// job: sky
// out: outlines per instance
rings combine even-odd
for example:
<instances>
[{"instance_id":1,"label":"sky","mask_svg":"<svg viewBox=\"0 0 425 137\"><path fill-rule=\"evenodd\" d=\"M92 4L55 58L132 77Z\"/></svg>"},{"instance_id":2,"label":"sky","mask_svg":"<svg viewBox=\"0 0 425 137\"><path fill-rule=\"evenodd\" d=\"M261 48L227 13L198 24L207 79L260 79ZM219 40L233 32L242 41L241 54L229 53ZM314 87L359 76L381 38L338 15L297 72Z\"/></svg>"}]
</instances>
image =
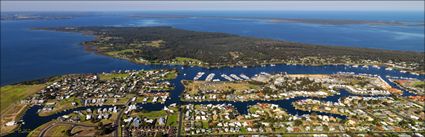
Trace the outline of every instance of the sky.
<instances>
[{"instance_id":1,"label":"sky","mask_svg":"<svg viewBox=\"0 0 425 137\"><path fill-rule=\"evenodd\" d=\"M424 1L5 1L1 0L1 11L130 11L165 10L266 10L302 10L325 11L336 11L340 10L359 11L424 11Z\"/></svg>"}]
</instances>

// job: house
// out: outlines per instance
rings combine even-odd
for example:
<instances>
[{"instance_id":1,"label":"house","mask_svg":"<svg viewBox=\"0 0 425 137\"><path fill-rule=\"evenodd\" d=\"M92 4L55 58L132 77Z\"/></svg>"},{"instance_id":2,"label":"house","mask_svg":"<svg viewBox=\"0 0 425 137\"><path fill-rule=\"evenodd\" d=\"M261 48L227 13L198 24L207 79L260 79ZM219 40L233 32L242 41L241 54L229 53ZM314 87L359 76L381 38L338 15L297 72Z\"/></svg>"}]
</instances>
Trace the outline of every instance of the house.
<instances>
[{"instance_id":1,"label":"house","mask_svg":"<svg viewBox=\"0 0 425 137\"><path fill-rule=\"evenodd\" d=\"M86 116L86 120L90 120L92 116L89 114L87 115Z\"/></svg>"},{"instance_id":2,"label":"house","mask_svg":"<svg viewBox=\"0 0 425 137\"><path fill-rule=\"evenodd\" d=\"M10 121L6 123L6 126L12 126L16 125L16 122L14 121Z\"/></svg>"},{"instance_id":3,"label":"house","mask_svg":"<svg viewBox=\"0 0 425 137\"><path fill-rule=\"evenodd\" d=\"M159 125L165 125L165 121L163 117L160 117L158 121L159 123Z\"/></svg>"}]
</instances>

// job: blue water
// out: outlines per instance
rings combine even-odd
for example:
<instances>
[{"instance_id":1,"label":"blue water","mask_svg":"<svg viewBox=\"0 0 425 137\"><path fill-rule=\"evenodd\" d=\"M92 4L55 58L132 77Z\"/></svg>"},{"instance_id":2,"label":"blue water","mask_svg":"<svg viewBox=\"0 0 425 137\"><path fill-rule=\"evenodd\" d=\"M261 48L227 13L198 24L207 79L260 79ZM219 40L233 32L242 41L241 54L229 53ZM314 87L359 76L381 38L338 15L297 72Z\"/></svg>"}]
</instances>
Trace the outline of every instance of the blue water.
<instances>
[{"instance_id":1,"label":"blue water","mask_svg":"<svg viewBox=\"0 0 425 137\"><path fill-rule=\"evenodd\" d=\"M385 76L413 77L424 80L424 76L417 76L396 71L389 71L382 69L371 68L369 69L344 66L318 66L284 65L261 67L260 66L247 68L238 67L232 68L228 67L211 69L196 67L189 67L162 65L138 65L127 61L99 55L84 50L80 43L89 40L93 40L93 36L85 36L80 34L59 32L30 30L35 27L72 26L172 26L178 28L201 31L222 32L234 34L299 42L319 44L387 49L424 52L424 26L380 26L358 25L329 25L294 23L273 23L258 19L207 18L201 18L196 16L256 17L307 18L338 19L376 20L411 22L410 23L424 22L423 13L409 12L346 12L342 13L336 12L177 12L165 11L159 12L136 13L132 12L108 13L97 13L92 15L63 20L45 20L39 21L35 20L23 21L1 21L1 85L9 84L51 76L73 73L85 73L108 72L113 70L136 69L177 68L180 73L172 83L176 87L171 93L171 100L167 101L165 105L173 103L185 104L179 101L179 96L184 89L179 80L186 79L192 79L200 70L207 73L226 74L244 74L252 76L261 72L275 73L280 72L287 72L293 74L307 73L312 74L330 74L342 71L361 73L376 74L382 76L386 80ZM28 110L23 117L26 124L21 128L31 130L44 123L59 116L74 111L71 110L47 117L38 117L36 113L40 106L34 106ZM308 114L309 112L295 110L290 103L303 98L295 98L290 100L274 101L259 101L261 102L274 103L284 108L291 114ZM188 15L192 18L151 18L147 19L133 18L128 16L141 14ZM246 114L248 106L257 103L256 101L248 102L213 102L217 103L226 103L233 104L241 114ZM342 97L351 95L345 91L341 91L341 95L332 96L322 100L336 101ZM144 109L162 110L163 104L144 104ZM25 136L26 133L15 132L12 136ZM318 113L343 118L345 116L323 113Z\"/></svg>"},{"instance_id":2,"label":"blue water","mask_svg":"<svg viewBox=\"0 0 425 137\"><path fill-rule=\"evenodd\" d=\"M92 39L94 37L71 33L40 31L30 30L34 27L75 26L170 26L184 29L200 31L223 32L241 35L284 40L307 43L346 46L376 48L396 50L404 50L424 52L424 26L381 26L359 25L329 25L294 23L273 23L258 19L207 18L201 18L207 16L279 18L305 18L338 19L377 20L411 22L424 22L424 13L414 12L292 12L227 12L223 11L219 12L182 12L162 11L160 12L129 12L107 13L98 13L72 19L56 20L1 21L1 85L36 79L49 76L73 73L85 73L109 71L119 69L142 68L151 68L151 66L141 66L125 61L97 55L83 50L79 43ZM131 17L131 15L184 15L192 18L147 18L143 19Z\"/></svg>"},{"instance_id":3,"label":"blue water","mask_svg":"<svg viewBox=\"0 0 425 137\"><path fill-rule=\"evenodd\" d=\"M226 74L228 75L233 74L244 74L251 77L261 72L273 73L286 72L293 74L332 74L341 71L354 72L358 74L363 73L375 74L379 75L388 82L387 75L393 76L419 78L423 80L425 76L417 76L396 71L388 71L382 68L381 69L371 68L357 68L340 65L336 66L332 65L328 66L314 66L292 65L282 65L259 67L261 66L247 68L239 67L229 68L231 67L210 69L197 67L190 67L166 65L156 65L150 67L155 68L178 68L179 74L176 79L172 80L171 82L175 88L170 93L170 99L165 102L165 104L139 104L138 106L145 110L152 111L161 110L165 106L175 103L181 105L190 103L191 104L232 104L240 114L248 114L248 107L257 103L269 103L276 104L285 109L286 112L293 115L299 115L310 114L311 112L307 111L303 111L295 109L292 103L299 100L308 98L306 97L298 97L285 100L265 101L249 101L243 102L221 101L190 102L180 102L180 96L184 90L184 87L180 81L183 80L191 80L195 76L197 72L202 71L207 73ZM82 107L64 111L54 115L43 117L38 116L37 110L41 108L40 106L33 106L25 113L22 119L25 123L19 130L7 136L15 137L16 136L26 136L28 132L49 121L78 110L84 110L88 108L97 108L95 107ZM336 102L340 99L348 96L352 96L352 94L342 88L337 96L335 95L324 98L318 98L319 100ZM348 116L319 112L314 112L318 114L332 116L337 118L346 119ZM221 77L216 76L222 80L226 80ZM205 76L200 78L205 80ZM405 91L406 95L410 95ZM110 106L102 106L106 108ZM389 83L393 86L395 84ZM141 67L147 67L146 65Z\"/></svg>"},{"instance_id":4,"label":"blue water","mask_svg":"<svg viewBox=\"0 0 425 137\"><path fill-rule=\"evenodd\" d=\"M291 41L314 44L371 48L398 50L404 50L424 52L424 26L392 26L360 25L329 25L296 23L275 23L260 19L249 19L250 17L271 18L292 18L315 19L372 20L370 21L396 21L408 23L424 23L424 13L420 12L326 12L307 12L281 11L279 12L183 12L137 13L129 13L133 15L158 14L163 15L182 15L191 17L193 18L158 18L140 19L124 25L145 26L159 26L164 25L173 26L180 28L199 31L222 32L241 35ZM236 18L201 18L206 16L234 17ZM248 19L241 19L237 17L247 17Z\"/></svg>"}]
</instances>

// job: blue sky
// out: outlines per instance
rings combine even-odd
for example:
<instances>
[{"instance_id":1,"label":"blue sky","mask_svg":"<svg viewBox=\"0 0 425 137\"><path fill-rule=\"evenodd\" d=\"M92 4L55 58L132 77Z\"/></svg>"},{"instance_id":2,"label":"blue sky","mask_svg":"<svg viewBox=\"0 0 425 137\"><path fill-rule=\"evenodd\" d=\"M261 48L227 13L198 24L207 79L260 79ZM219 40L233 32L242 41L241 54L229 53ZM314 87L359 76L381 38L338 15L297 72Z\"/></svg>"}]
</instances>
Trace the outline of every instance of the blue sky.
<instances>
[{"instance_id":1,"label":"blue sky","mask_svg":"<svg viewBox=\"0 0 425 137\"><path fill-rule=\"evenodd\" d=\"M157 10L292 10L335 11L339 10L362 11L424 11L424 1L1 1L1 11L134 11Z\"/></svg>"}]
</instances>

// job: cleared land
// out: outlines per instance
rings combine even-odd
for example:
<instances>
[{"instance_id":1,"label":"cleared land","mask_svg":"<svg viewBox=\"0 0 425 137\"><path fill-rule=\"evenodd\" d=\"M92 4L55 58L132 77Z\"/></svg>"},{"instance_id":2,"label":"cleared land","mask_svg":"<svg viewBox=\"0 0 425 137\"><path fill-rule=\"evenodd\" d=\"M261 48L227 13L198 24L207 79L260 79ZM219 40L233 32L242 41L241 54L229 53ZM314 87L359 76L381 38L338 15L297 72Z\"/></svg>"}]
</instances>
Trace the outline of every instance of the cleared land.
<instances>
[{"instance_id":1,"label":"cleared land","mask_svg":"<svg viewBox=\"0 0 425 137\"><path fill-rule=\"evenodd\" d=\"M0 103L1 103L0 123L1 125L0 129L2 135L11 132L19 126L20 125L9 126L4 125L8 122L13 121L18 121L18 120L22 113L26 110L27 106L27 104L23 104L19 103L19 101L28 97L29 96L34 94L42 89L46 85L42 84L37 84L33 85L9 85L1 87L0 91L1 95Z\"/></svg>"},{"instance_id":2,"label":"cleared land","mask_svg":"<svg viewBox=\"0 0 425 137\"><path fill-rule=\"evenodd\" d=\"M48 127L52 124L56 122L57 121L51 121L49 122L44 124L31 131L27 136L28 137L37 137L41 134L42 130Z\"/></svg>"},{"instance_id":3,"label":"cleared land","mask_svg":"<svg viewBox=\"0 0 425 137\"><path fill-rule=\"evenodd\" d=\"M7 110L7 108L13 104L14 103L16 103L21 100L24 99L29 96L34 94L42 89L42 88L47 85L41 84L37 84L33 85L9 85L1 87L1 102L0 100L1 105L1 109L0 109L2 113Z\"/></svg>"},{"instance_id":4,"label":"cleared land","mask_svg":"<svg viewBox=\"0 0 425 137\"><path fill-rule=\"evenodd\" d=\"M70 136L66 134L67 130L70 130L72 127L72 125L58 125L56 126L55 126L51 128L46 131L45 136L60 137L65 137Z\"/></svg>"},{"instance_id":5,"label":"cleared land","mask_svg":"<svg viewBox=\"0 0 425 137\"><path fill-rule=\"evenodd\" d=\"M124 78L129 76L129 74L127 73L115 73L109 74L110 73L106 74L100 74L99 77L101 80L110 80L116 78L114 79L120 78Z\"/></svg>"}]
</instances>

